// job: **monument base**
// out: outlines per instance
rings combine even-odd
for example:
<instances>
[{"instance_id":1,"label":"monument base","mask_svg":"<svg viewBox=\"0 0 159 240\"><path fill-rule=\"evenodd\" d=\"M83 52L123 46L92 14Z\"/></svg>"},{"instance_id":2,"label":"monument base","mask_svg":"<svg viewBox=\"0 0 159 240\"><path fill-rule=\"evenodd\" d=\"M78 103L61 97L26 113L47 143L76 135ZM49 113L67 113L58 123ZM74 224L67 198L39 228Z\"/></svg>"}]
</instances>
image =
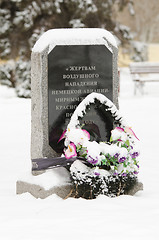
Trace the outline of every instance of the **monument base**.
<instances>
[{"instance_id":1,"label":"monument base","mask_svg":"<svg viewBox=\"0 0 159 240\"><path fill-rule=\"evenodd\" d=\"M70 194L73 190L73 185L70 183L65 185L59 186L55 186L48 189L46 189L42 186L22 181L17 181L16 186L16 193L18 194L27 193L27 192L29 193L36 198L39 198L44 199L53 194L55 194L60 197L60 198L65 199L69 196L71 196L71 194ZM132 196L136 194L139 191L143 190L143 185L141 182L137 182L134 186L128 193L127 195L131 195Z\"/></svg>"},{"instance_id":2,"label":"monument base","mask_svg":"<svg viewBox=\"0 0 159 240\"><path fill-rule=\"evenodd\" d=\"M134 186L128 193L128 195L132 195L131 196L135 195L138 191L142 191L144 188L143 187L143 183L141 182L137 182Z\"/></svg>"},{"instance_id":3,"label":"monument base","mask_svg":"<svg viewBox=\"0 0 159 240\"><path fill-rule=\"evenodd\" d=\"M19 194L25 193L27 192L29 193L36 198L39 198L44 199L53 194L55 194L60 197L60 198L65 199L70 192L71 192L72 186L71 184L67 185L59 186L55 186L47 190L43 187L39 185L29 183L21 181L17 181L16 186L16 193Z\"/></svg>"},{"instance_id":4,"label":"monument base","mask_svg":"<svg viewBox=\"0 0 159 240\"><path fill-rule=\"evenodd\" d=\"M19 177L16 184L16 193L18 194L27 193L27 192L34 196L35 198L39 198L44 199L49 196L53 194L55 194L62 198L64 198L68 195L71 190L73 186L71 181L69 172L65 168L61 167L61 168L54 169L50 169L46 171L39 171L33 172L34 176L30 171L24 172L21 177L20 175Z\"/></svg>"}]
</instances>

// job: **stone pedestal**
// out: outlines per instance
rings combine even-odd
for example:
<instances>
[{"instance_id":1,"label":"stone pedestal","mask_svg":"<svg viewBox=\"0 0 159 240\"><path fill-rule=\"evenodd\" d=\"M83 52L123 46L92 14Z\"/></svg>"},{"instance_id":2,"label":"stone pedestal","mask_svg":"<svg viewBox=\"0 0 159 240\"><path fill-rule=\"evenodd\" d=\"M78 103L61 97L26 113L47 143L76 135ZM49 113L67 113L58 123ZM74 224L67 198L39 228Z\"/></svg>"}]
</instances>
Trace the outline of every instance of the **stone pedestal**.
<instances>
[{"instance_id":1,"label":"stone pedestal","mask_svg":"<svg viewBox=\"0 0 159 240\"><path fill-rule=\"evenodd\" d=\"M29 193L36 198L39 198L44 199L49 196L53 194L55 194L60 197L64 199L68 196L72 188L72 184L60 186L55 186L47 190L43 187L39 185L29 183L22 181L17 181L16 186L16 193L19 194L25 193L27 192Z\"/></svg>"}]
</instances>

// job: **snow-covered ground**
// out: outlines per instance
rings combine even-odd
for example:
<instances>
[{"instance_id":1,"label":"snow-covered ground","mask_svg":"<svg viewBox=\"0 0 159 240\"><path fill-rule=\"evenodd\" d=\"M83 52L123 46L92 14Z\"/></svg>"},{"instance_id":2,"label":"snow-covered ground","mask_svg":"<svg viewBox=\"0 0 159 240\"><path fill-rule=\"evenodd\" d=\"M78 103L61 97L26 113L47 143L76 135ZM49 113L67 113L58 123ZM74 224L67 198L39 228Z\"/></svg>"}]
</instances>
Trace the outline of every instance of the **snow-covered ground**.
<instances>
[{"instance_id":1,"label":"snow-covered ground","mask_svg":"<svg viewBox=\"0 0 159 240\"><path fill-rule=\"evenodd\" d=\"M144 185L144 191L140 191L134 196L122 196L115 198L109 198L105 196L99 196L96 200L74 199L70 198L66 200L59 199L55 194L43 200L34 198L28 193L20 195L16 195L16 182L19 176L30 170L30 103L30 99L20 99L16 98L13 90L0 86L0 185L0 239L5 240L24 240L81 239L90 239L109 240L113 239L132 240L130 239L144 240L148 239L155 240L159 240L159 186L159 150L158 143L159 129L158 125L159 111L159 84L155 83L151 84L148 83L145 87L145 95L143 96L138 93L136 97L133 94L133 84L131 80L127 69L121 69L120 97L119 98L120 110L130 124L140 140L140 146L141 150L140 163L141 168L139 177Z\"/></svg>"}]
</instances>

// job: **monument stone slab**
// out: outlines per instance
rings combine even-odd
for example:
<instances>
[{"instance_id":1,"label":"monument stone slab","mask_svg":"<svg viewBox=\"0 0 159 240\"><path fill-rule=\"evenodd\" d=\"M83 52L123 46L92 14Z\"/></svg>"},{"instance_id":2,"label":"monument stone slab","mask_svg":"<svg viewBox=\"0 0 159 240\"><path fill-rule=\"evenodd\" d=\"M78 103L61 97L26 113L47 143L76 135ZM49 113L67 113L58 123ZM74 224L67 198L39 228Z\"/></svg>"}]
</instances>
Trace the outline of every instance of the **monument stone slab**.
<instances>
[{"instance_id":1,"label":"monument stone slab","mask_svg":"<svg viewBox=\"0 0 159 240\"><path fill-rule=\"evenodd\" d=\"M111 33L102 29L56 29L47 31L42 36L35 45L32 52L32 68L31 72L32 96L32 123L31 146L31 159L39 158L60 156L63 148L62 142L58 143L61 134L66 128L72 114L77 106L89 93L94 92L102 93L118 106L118 79L117 56L118 52L115 40ZM92 108L83 120L83 124L98 124L102 128L101 133L101 139L105 136L103 121L97 112Z\"/></svg>"}]
</instances>

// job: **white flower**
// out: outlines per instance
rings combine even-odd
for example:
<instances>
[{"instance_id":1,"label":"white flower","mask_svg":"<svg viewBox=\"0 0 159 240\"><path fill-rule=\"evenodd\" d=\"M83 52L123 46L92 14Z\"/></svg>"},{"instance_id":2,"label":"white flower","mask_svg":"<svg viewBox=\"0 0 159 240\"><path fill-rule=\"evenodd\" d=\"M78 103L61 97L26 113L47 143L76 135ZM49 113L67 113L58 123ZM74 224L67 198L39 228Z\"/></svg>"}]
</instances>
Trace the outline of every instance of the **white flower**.
<instances>
[{"instance_id":1,"label":"white flower","mask_svg":"<svg viewBox=\"0 0 159 240\"><path fill-rule=\"evenodd\" d=\"M84 132L82 129L74 128L68 128L66 135L67 133L67 139L71 142L72 142L76 145L81 144L81 145L85 142L83 141L88 141L89 139L89 135L86 134L86 129Z\"/></svg>"},{"instance_id":2,"label":"white flower","mask_svg":"<svg viewBox=\"0 0 159 240\"><path fill-rule=\"evenodd\" d=\"M111 131L111 137L113 141L118 140L124 141L124 143L127 139L127 135L124 131L123 129L123 131L116 127L115 129Z\"/></svg>"},{"instance_id":3,"label":"white flower","mask_svg":"<svg viewBox=\"0 0 159 240\"><path fill-rule=\"evenodd\" d=\"M85 141L83 145L83 147L86 147L87 149L87 154L93 158L94 159L99 159L100 155L100 147L98 143L94 141L93 142L87 141Z\"/></svg>"}]
</instances>

